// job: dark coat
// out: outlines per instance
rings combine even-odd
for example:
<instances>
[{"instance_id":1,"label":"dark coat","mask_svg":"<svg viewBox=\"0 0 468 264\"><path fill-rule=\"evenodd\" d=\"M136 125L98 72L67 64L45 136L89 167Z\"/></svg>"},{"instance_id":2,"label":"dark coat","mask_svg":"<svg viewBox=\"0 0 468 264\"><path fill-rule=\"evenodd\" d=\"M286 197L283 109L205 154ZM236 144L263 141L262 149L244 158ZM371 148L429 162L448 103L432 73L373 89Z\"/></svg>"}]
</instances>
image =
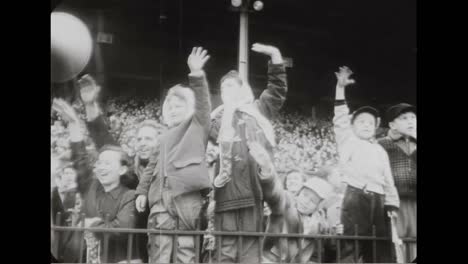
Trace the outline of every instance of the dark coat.
<instances>
[{"instance_id":1,"label":"dark coat","mask_svg":"<svg viewBox=\"0 0 468 264\"><path fill-rule=\"evenodd\" d=\"M266 138L256 133L261 130L255 119L251 116L240 111L236 111L233 117L233 126L235 130L235 135L239 140L235 140L232 146L232 154L231 159L232 169L231 180L222 187L215 189L216 212L220 212L256 206L256 204L263 204L262 192L258 176L258 167L255 161L248 152L248 148L246 139L248 134L252 135L256 135L261 144L272 154L273 149L267 142ZM268 81L267 88L253 104L263 116L270 120L276 117L286 98L287 88L287 78L285 68L283 64L276 65L270 64L268 70ZM217 142L218 135L221 124L222 112L212 119L212 127L210 133L210 141Z\"/></svg>"},{"instance_id":2,"label":"dark coat","mask_svg":"<svg viewBox=\"0 0 468 264\"><path fill-rule=\"evenodd\" d=\"M92 227L111 228L136 228L135 192L127 187L121 184L115 189L109 192L105 192L102 185L94 176L91 168L90 158L88 157L84 142L71 142L72 158L77 175L78 189L83 200L82 209L82 213L84 213L86 218L100 217L104 220L95 223ZM118 262L126 259L127 247L127 234L109 233L108 256L107 263ZM137 254L137 248L134 248L132 259L135 259ZM109 215L109 223L104 222L106 215ZM97 238L102 238L102 233L96 233Z\"/></svg>"},{"instance_id":3,"label":"dark coat","mask_svg":"<svg viewBox=\"0 0 468 264\"><path fill-rule=\"evenodd\" d=\"M170 189L174 197L186 193L205 190L211 188L208 169L205 159L205 155L210 127L210 116L211 104L209 94L208 84L204 74L199 76L189 75L190 86L193 90L195 95L195 113L191 118L174 127L169 129L161 136L159 156L156 160L151 161L141 180L136 193L147 195L150 208L158 201L162 198L160 190L164 188Z\"/></svg>"}]
</instances>

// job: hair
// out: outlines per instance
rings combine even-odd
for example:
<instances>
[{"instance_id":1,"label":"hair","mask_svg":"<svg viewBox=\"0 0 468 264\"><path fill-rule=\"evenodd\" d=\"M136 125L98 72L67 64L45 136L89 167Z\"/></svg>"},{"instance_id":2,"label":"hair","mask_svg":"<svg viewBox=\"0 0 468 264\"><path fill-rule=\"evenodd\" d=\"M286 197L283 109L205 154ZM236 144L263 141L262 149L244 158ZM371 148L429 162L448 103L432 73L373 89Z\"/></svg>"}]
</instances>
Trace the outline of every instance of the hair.
<instances>
[{"instance_id":1,"label":"hair","mask_svg":"<svg viewBox=\"0 0 468 264\"><path fill-rule=\"evenodd\" d=\"M241 94L242 101L246 103L250 103L254 101L254 95L250 86L247 81L244 81L239 75L239 73L235 70L231 70L221 78L220 82L220 86L221 88L221 84L227 79L231 79L230 78L234 79L238 82L241 87L239 91Z\"/></svg>"},{"instance_id":2,"label":"hair","mask_svg":"<svg viewBox=\"0 0 468 264\"><path fill-rule=\"evenodd\" d=\"M131 164L130 160L127 153L126 153L122 147L114 145L105 145L99 149L98 153L100 154L105 151L112 151L120 153L120 162L122 166L130 166Z\"/></svg>"},{"instance_id":3,"label":"hair","mask_svg":"<svg viewBox=\"0 0 468 264\"><path fill-rule=\"evenodd\" d=\"M120 153L120 162L121 166L126 166L127 168L127 172L120 176L120 184L130 189L136 189L137 186L139 181L138 178L133 172L132 164L130 159L127 153L120 146L112 145L105 145L99 150L99 154L105 151L112 151Z\"/></svg>"},{"instance_id":4,"label":"hair","mask_svg":"<svg viewBox=\"0 0 468 264\"><path fill-rule=\"evenodd\" d=\"M164 126L163 126L156 121L154 120L143 120L138 126L136 130L137 134L142 128L146 127L150 127L156 130L157 132L158 137L162 132L164 130Z\"/></svg>"},{"instance_id":5,"label":"hair","mask_svg":"<svg viewBox=\"0 0 468 264\"><path fill-rule=\"evenodd\" d=\"M192 89L191 89L180 84L177 84L169 89L163 104L162 110L162 114L164 122L167 124L170 119L167 115L167 113L168 101L173 97L178 97L178 98L183 100L187 103L188 109L185 119L188 119L193 116L193 115L195 111L195 95Z\"/></svg>"},{"instance_id":6,"label":"hair","mask_svg":"<svg viewBox=\"0 0 468 264\"><path fill-rule=\"evenodd\" d=\"M221 78L220 82L220 86L226 79L235 79L239 84L241 87L243 84L243 82L239 75L239 73L235 70L231 70Z\"/></svg>"},{"instance_id":7,"label":"hair","mask_svg":"<svg viewBox=\"0 0 468 264\"><path fill-rule=\"evenodd\" d=\"M293 173L298 173L300 174L303 181L303 183L306 179L306 178L303 172L297 169L292 169L288 171L285 174L283 182L285 189L287 185L288 176Z\"/></svg>"}]
</instances>

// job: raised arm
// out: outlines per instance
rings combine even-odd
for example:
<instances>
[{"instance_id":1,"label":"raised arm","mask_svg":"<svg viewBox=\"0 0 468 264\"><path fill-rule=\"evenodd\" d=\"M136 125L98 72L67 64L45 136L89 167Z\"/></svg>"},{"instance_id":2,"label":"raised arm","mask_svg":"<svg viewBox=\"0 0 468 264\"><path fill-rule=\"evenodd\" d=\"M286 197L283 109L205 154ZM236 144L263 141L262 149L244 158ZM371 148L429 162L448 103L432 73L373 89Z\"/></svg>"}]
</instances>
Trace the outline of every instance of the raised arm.
<instances>
[{"instance_id":1,"label":"raised arm","mask_svg":"<svg viewBox=\"0 0 468 264\"><path fill-rule=\"evenodd\" d=\"M334 115L333 122L336 141L339 148L347 141L352 134L351 124L351 120L349 114L349 109L346 102L345 95L345 87L356 82L348 77L353 73L348 67L344 66L345 67L340 67L340 71L335 73L337 80L335 100Z\"/></svg>"},{"instance_id":2,"label":"raised arm","mask_svg":"<svg viewBox=\"0 0 468 264\"><path fill-rule=\"evenodd\" d=\"M155 153L150 157L149 162L141 176L140 181L137 187L135 194L137 196L136 203L136 210L139 212L144 212L146 208L146 205L148 201L148 194L151 184L153 177L157 177L156 176L159 170L158 162L159 158L159 153Z\"/></svg>"},{"instance_id":3,"label":"raised arm","mask_svg":"<svg viewBox=\"0 0 468 264\"><path fill-rule=\"evenodd\" d=\"M259 99L256 103L259 109L265 117L272 119L276 117L284 103L286 99L287 90L287 76L282 56L278 48L271 46L255 43L252 47L253 51L270 56L271 60L271 64L268 65L268 78L267 89L262 92Z\"/></svg>"},{"instance_id":4,"label":"raised arm","mask_svg":"<svg viewBox=\"0 0 468 264\"><path fill-rule=\"evenodd\" d=\"M207 51L200 47L194 47L191 53L188 58L187 63L190 69L189 80L190 86L193 90L195 95L195 111L194 116L208 131L210 126L210 119L211 103L208 84L203 68L206 63L210 57L207 53Z\"/></svg>"},{"instance_id":5,"label":"raised arm","mask_svg":"<svg viewBox=\"0 0 468 264\"><path fill-rule=\"evenodd\" d=\"M71 157L74 163L74 168L77 173L77 188L80 193L83 194L87 191L92 181L92 167L90 163L90 158L87 152L84 141L84 137L80 127L80 121L74 109L67 103L61 99L54 99L53 104L53 108L58 114L62 116L62 119L68 122L68 129L70 134L71 148L72 153Z\"/></svg>"},{"instance_id":6,"label":"raised arm","mask_svg":"<svg viewBox=\"0 0 468 264\"><path fill-rule=\"evenodd\" d=\"M260 167L259 172L259 177L262 188L264 199L268 204L270 208L273 215L284 215L286 211L291 205L293 201L289 197L284 189L282 184L280 180L277 176L276 171L270 157L265 149L257 142L248 142L249 150L250 155L252 156Z\"/></svg>"},{"instance_id":7,"label":"raised arm","mask_svg":"<svg viewBox=\"0 0 468 264\"><path fill-rule=\"evenodd\" d=\"M93 78L89 75L85 75L79 80L80 92L80 96L83 103L85 107L87 122L86 122L90 137L94 142L98 150L105 145L118 145L117 141L114 139L108 129L108 127L105 122L100 108L97 100L100 92L100 86L98 86Z\"/></svg>"}]
</instances>

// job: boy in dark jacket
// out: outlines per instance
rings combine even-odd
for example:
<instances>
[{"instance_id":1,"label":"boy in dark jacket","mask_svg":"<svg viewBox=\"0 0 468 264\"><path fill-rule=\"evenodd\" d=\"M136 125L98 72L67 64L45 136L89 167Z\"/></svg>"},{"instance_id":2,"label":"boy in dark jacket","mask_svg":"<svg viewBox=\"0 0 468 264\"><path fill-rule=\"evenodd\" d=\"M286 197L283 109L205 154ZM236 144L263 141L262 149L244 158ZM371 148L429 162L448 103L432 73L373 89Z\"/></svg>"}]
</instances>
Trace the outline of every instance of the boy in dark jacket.
<instances>
[{"instance_id":1,"label":"boy in dark jacket","mask_svg":"<svg viewBox=\"0 0 468 264\"><path fill-rule=\"evenodd\" d=\"M84 143L84 136L81 131L79 118L73 108L63 100L57 99L53 101L53 107L68 123L70 135L72 154L72 158L77 175L77 189L82 199L82 211L85 215L84 222L84 227L117 228L135 228L135 197L134 190L131 190L120 181L128 174L128 159L125 152L119 146L107 145L100 148L98 158L93 168ZM127 259L127 234L108 233L108 253L107 258L103 255L96 256L107 263L119 262ZM102 233L93 234L101 241ZM105 249L100 252L104 253Z\"/></svg>"},{"instance_id":2,"label":"boy in dark jacket","mask_svg":"<svg viewBox=\"0 0 468 264\"><path fill-rule=\"evenodd\" d=\"M87 125L90 137L95 143L97 150L105 145L119 145L110 132L98 104L98 98L100 94L100 87L90 75L85 75L79 80L81 101L83 102L86 113ZM123 179L124 184L131 189L136 189L145 169L148 165L150 158L158 158L158 149L160 134L165 128L154 120L145 120L138 125L137 132L136 154L133 165L133 170L129 171L128 176ZM149 211L146 204L146 199L136 199L136 208L138 212L137 216L137 228L146 228ZM146 251L147 237L145 234L137 234L135 243L144 262L147 262L147 249Z\"/></svg>"},{"instance_id":3,"label":"boy in dark jacket","mask_svg":"<svg viewBox=\"0 0 468 264\"><path fill-rule=\"evenodd\" d=\"M259 232L263 231L263 204L262 189L259 181L257 164L248 152L247 140L257 140L272 155L273 149L276 144L271 119L276 117L286 98L287 89L286 72L280 51L276 47L255 43L252 48L253 51L269 56L272 60L268 67L268 80L267 89L261 94L259 99L255 100L252 92L246 81L241 79L236 71L231 71L222 78L220 83L223 105L212 112L212 128L209 139L220 147L219 172L215 173L214 183L215 189L214 197L216 202L215 213L215 231L232 231ZM222 237L220 259L214 260L217 262L254 263L260 260L258 237L243 237L242 242L242 249L237 249L238 237Z\"/></svg>"},{"instance_id":4,"label":"boy in dark jacket","mask_svg":"<svg viewBox=\"0 0 468 264\"><path fill-rule=\"evenodd\" d=\"M205 161L205 154L210 126L210 113L211 105L208 86L203 68L209 57L206 50L199 48L193 48L187 62L191 72L189 76L190 88L177 85L169 89L163 105L163 119L169 128L161 135L159 157L151 159L137 189L138 196L137 201L144 201L148 199L150 211L148 223L148 228L168 230L195 230L203 204L203 194L211 187L207 165ZM193 236L177 236L177 247L173 248L173 237L166 235L149 235L149 263L190 263L199 262L195 257L195 240ZM171 259L174 254L176 259Z\"/></svg>"}]
</instances>

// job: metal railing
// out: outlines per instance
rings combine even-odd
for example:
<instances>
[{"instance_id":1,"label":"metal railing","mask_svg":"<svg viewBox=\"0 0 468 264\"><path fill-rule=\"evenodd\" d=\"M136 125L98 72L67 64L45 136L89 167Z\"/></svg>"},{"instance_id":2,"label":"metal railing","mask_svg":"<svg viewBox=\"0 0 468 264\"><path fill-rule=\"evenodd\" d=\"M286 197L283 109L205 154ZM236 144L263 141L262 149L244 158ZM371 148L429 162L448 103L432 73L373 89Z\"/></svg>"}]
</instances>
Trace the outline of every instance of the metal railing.
<instances>
[{"instance_id":1,"label":"metal railing","mask_svg":"<svg viewBox=\"0 0 468 264\"><path fill-rule=\"evenodd\" d=\"M299 258L302 258L303 249L302 244L304 239L311 239L317 242L317 261L322 264L323 257L324 241L331 239L336 240L336 263L340 263L341 257L341 240L350 240L354 241L354 261L357 262L359 255L359 245L360 241L372 241L372 251L373 261L375 264L377 257L377 241L388 241L390 246L391 237L377 237L375 225L372 229L372 236L358 236L358 225L355 226L355 235L318 235L288 234L257 232L240 232L218 231L210 231L200 230L200 221L197 220L197 230L188 231L186 230L178 230L178 220L175 230L121 228L85 228L83 220L80 227L73 227L52 225L50 229L54 232L56 241L60 241L60 233L65 232L81 232L79 252L80 252L79 263L87 263L83 259L83 254L81 254L85 248L84 232L89 231L95 233L103 233L103 246L102 263L107 263L108 257L109 233L128 233L127 254L127 263L131 263L134 237L135 235L139 234L170 235L174 237L173 242L173 249L177 249L177 236L195 236L195 257L196 263L202 263L200 257L200 240L205 235L213 235L216 239L216 247L217 260L221 259L221 247L223 237L238 237L238 247L242 249L242 237L258 237L259 253L259 259L258 263L262 263L263 255L263 247L264 241L267 237L282 238L294 238L298 239ZM405 262L411 262L410 255L410 244L417 243L417 238L401 238L406 249ZM60 223L62 214L58 213L56 217L56 223ZM279 254L280 264L283 258L281 247L280 246ZM208 263L212 263L211 251L209 251ZM55 252L58 252L59 247L59 243L55 243ZM106 225L110 221L107 215L105 218ZM175 260L176 250L173 250L173 259ZM393 246L387 250L391 251ZM239 254L242 250L238 250Z\"/></svg>"}]
</instances>

